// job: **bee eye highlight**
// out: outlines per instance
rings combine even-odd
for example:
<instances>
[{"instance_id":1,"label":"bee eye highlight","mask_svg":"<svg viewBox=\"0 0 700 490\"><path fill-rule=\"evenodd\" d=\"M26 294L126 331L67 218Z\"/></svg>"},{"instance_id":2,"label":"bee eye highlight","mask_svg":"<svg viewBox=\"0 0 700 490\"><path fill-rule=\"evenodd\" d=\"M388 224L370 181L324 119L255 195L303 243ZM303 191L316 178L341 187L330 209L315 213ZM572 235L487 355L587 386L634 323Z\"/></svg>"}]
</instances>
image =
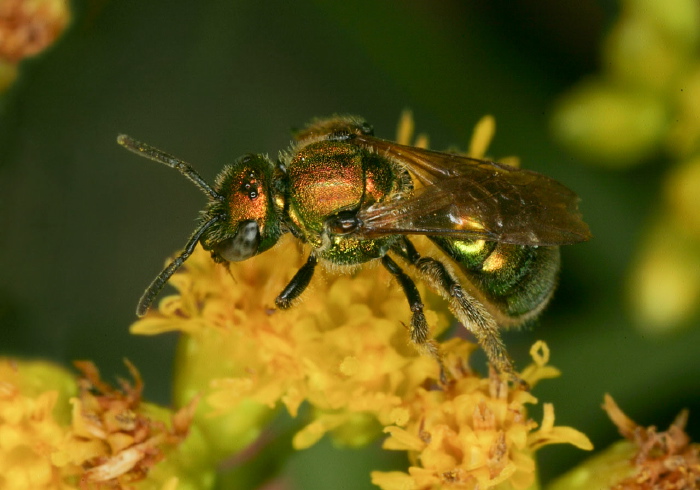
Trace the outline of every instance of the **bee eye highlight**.
<instances>
[{"instance_id":1,"label":"bee eye highlight","mask_svg":"<svg viewBox=\"0 0 700 490\"><path fill-rule=\"evenodd\" d=\"M254 172L250 172L243 181L240 186L239 191L248 196L251 201L257 199L260 193L260 184L258 181Z\"/></svg>"},{"instance_id":2,"label":"bee eye highlight","mask_svg":"<svg viewBox=\"0 0 700 490\"><path fill-rule=\"evenodd\" d=\"M222 241L215 245L214 250L220 257L230 262L236 262L245 260L257 254L260 241L260 231L257 222L253 220L241 222L235 235L231 238Z\"/></svg>"}]
</instances>

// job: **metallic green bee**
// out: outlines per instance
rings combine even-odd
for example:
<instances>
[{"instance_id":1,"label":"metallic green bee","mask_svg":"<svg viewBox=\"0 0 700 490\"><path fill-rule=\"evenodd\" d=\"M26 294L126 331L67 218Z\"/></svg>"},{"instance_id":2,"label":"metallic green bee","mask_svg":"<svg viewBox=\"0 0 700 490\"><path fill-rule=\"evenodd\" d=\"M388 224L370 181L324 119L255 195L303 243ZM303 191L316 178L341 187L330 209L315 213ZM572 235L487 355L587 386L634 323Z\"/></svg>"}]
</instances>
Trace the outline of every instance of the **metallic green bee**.
<instances>
[{"instance_id":1,"label":"metallic green bee","mask_svg":"<svg viewBox=\"0 0 700 490\"><path fill-rule=\"evenodd\" d=\"M458 320L475 335L494 367L516 379L513 367L499 333L499 328L520 326L540 313L553 294L560 261L559 246L588 240L591 235L577 208L578 198L571 190L544 175L466 156L411 147L376 138L370 125L355 116L316 120L295 135L295 144L275 162L262 155L249 154L223 169L212 188L186 162L122 134L117 141L127 149L180 171L210 197L199 224L181 254L157 276L145 291L137 307L137 315L144 315L168 279L188 258L199 241L217 263L243 261L272 247L287 231L313 248L310 257L276 299L276 306L286 310L307 287L318 263L334 265L356 265L379 259L402 287L412 312L410 339L421 349L440 359L435 344L431 341L419 293L413 281L389 255L400 258L412 267L417 276L444 297ZM427 235L468 278L461 283L439 259L421 256L407 236Z\"/></svg>"}]
</instances>

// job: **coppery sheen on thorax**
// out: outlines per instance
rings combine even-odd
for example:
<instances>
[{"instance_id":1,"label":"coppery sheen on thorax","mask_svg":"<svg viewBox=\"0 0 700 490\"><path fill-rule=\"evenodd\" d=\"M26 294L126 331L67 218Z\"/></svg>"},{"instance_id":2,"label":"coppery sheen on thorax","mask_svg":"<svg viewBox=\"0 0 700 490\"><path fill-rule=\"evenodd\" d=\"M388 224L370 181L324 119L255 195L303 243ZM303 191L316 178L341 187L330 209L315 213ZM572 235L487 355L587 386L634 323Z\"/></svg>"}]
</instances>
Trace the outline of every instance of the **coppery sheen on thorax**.
<instances>
[{"instance_id":1,"label":"coppery sheen on thorax","mask_svg":"<svg viewBox=\"0 0 700 490\"><path fill-rule=\"evenodd\" d=\"M362 152L356 146L341 142L322 141L303 147L292 157L287 169L290 184L289 196L289 216L298 227L321 233L326 218L340 211L358 209L362 205L365 192L365 184Z\"/></svg>"}]
</instances>

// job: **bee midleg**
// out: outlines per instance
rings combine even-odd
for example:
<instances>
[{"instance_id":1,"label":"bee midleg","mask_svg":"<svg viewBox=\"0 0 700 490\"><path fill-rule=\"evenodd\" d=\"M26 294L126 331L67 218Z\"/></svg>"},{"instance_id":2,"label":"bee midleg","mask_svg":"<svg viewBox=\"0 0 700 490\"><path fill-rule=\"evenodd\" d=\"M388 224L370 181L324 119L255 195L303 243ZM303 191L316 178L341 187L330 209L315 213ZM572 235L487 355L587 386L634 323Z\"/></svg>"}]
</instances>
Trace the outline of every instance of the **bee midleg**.
<instances>
[{"instance_id":1,"label":"bee midleg","mask_svg":"<svg viewBox=\"0 0 700 490\"><path fill-rule=\"evenodd\" d=\"M431 356L440 362L441 360L437 344L428 338L429 334L429 327L425 318L423 310L423 304L419 292L412 279L387 255L381 258L383 266L396 278L402 288L407 299L412 313L410 329L410 334L411 340L419 350Z\"/></svg>"},{"instance_id":2,"label":"bee midleg","mask_svg":"<svg viewBox=\"0 0 700 490\"><path fill-rule=\"evenodd\" d=\"M318 262L315 256L312 253L309 257L306 263L298 270L289 283L277 297L275 301L276 306L281 309L288 309L294 300L300 296L307 287L312 279L315 268Z\"/></svg>"},{"instance_id":3,"label":"bee midleg","mask_svg":"<svg viewBox=\"0 0 700 490\"><path fill-rule=\"evenodd\" d=\"M473 333L487 355L489 360L499 372L505 373L518 382L522 382L514 371L513 365L500 336L499 327L492 315L475 299L464 290L457 280L439 260L429 257L421 257L411 242L405 237L391 248L416 268L425 282L447 300L450 308L460 322Z\"/></svg>"}]
</instances>

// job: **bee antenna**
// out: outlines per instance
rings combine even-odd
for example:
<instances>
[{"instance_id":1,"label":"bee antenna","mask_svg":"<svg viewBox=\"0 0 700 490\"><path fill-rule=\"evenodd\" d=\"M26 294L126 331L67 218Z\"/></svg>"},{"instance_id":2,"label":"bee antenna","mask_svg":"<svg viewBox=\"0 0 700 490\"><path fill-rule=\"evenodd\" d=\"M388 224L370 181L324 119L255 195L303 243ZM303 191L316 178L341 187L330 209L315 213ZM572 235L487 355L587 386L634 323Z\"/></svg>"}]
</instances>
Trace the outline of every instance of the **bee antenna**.
<instances>
[{"instance_id":1,"label":"bee antenna","mask_svg":"<svg viewBox=\"0 0 700 490\"><path fill-rule=\"evenodd\" d=\"M144 292L138 303L136 311L137 316L141 317L145 315L151 306L155 298L159 293L170 278L183 264L190 256L194 250L202 235L222 217L217 215L204 223L196 229L189 239L182 253L176 258L155 278Z\"/></svg>"},{"instance_id":2,"label":"bee antenna","mask_svg":"<svg viewBox=\"0 0 700 490\"><path fill-rule=\"evenodd\" d=\"M191 165L184 161L147 144L134 139L128 135L122 134L117 137L117 142L125 148L141 156L166 165L177 170L196 185L202 191L217 200L223 201L225 199L219 194L193 169Z\"/></svg>"}]
</instances>

